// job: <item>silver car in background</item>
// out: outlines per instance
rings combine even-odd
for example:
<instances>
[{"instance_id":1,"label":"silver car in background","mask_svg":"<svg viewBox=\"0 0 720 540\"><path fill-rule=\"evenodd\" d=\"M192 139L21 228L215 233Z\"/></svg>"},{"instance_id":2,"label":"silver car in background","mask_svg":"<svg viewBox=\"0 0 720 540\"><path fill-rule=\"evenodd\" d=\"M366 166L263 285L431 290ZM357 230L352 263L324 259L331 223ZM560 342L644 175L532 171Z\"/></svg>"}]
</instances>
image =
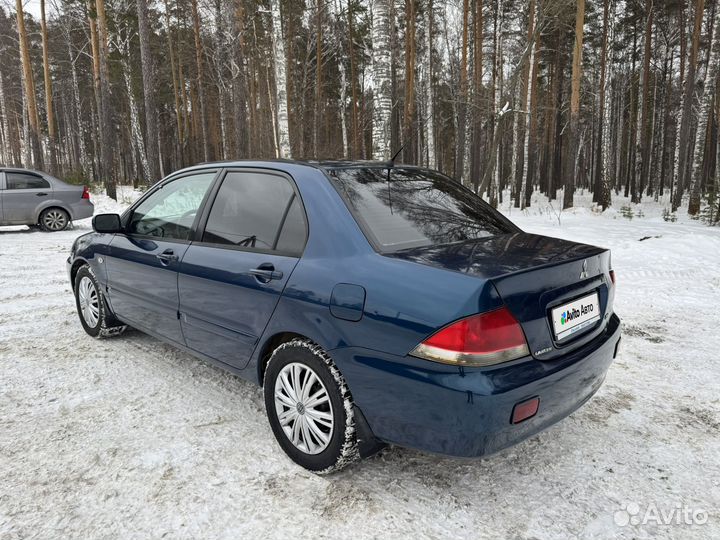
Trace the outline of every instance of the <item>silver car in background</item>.
<instances>
[{"instance_id":1,"label":"silver car in background","mask_svg":"<svg viewBox=\"0 0 720 540\"><path fill-rule=\"evenodd\" d=\"M86 186L71 185L45 173L24 169L0 167L0 226L11 225L24 225L37 226L46 231L59 231L65 229L71 221L87 218L93 215L94 207Z\"/></svg>"}]
</instances>

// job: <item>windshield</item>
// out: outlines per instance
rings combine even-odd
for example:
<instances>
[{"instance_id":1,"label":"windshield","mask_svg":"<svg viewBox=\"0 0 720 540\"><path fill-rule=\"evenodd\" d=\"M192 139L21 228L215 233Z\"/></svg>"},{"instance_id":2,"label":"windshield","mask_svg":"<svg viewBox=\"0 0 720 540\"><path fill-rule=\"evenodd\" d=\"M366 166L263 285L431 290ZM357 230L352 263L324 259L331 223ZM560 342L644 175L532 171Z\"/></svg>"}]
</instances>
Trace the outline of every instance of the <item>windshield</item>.
<instances>
[{"instance_id":1,"label":"windshield","mask_svg":"<svg viewBox=\"0 0 720 540\"><path fill-rule=\"evenodd\" d=\"M348 168L329 170L330 177L368 238L380 252L390 252L412 248L451 243L509 233L518 231L513 225L478 196L463 187L457 182L434 171L415 169L392 168L388 179L388 169L378 168Z\"/></svg>"}]
</instances>

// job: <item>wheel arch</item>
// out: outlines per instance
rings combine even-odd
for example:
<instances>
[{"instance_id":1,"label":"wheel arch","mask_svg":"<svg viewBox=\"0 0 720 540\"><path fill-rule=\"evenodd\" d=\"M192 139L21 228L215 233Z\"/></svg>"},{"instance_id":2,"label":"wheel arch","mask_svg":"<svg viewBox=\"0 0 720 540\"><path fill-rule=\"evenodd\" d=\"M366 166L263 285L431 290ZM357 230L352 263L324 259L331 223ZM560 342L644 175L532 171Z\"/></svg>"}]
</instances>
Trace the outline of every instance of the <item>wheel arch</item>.
<instances>
[{"instance_id":1,"label":"wheel arch","mask_svg":"<svg viewBox=\"0 0 720 540\"><path fill-rule=\"evenodd\" d=\"M257 379L260 386L262 386L266 369L271 356L275 349L284 343L297 339L301 339L310 341L316 343L315 341L303 335L296 332L284 331L286 332L277 332L265 340L260 346L259 352L257 356Z\"/></svg>"},{"instance_id":2,"label":"wheel arch","mask_svg":"<svg viewBox=\"0 0 720 540\"><path fill-rule=\"evenodd\" d=\"M70 270L70 276L71 286L74 291L75 285L75 280L78 272L81 267L90 264L86 260L81 258L77 258L72 264Z\"/></svg>"}]
</instances>

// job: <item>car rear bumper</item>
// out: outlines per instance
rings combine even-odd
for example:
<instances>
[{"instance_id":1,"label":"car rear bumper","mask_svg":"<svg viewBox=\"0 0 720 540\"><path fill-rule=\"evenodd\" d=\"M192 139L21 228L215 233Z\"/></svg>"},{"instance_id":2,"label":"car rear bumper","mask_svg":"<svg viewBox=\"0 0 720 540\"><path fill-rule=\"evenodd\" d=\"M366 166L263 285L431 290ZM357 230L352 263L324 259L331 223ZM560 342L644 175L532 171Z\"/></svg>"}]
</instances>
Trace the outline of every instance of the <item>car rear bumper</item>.
<instances>
[{"instance_id":1,"label":"car rear bumper","mask_svg":"<svg viewBox=\"0 0 720 540\"><path fill-rule=\"evenodd\" d=\"M87 218L92 217L94 212L94 204L90 200L86 199L79 199L81 200L70 205L71 218L73 221Z\"/></svg>"},{"instance_id":2,"label":"car rear bumper","mask_svg":"<svg viewBox=\"0 0 720 540\"><path fill-rule=\"evenodd\" d=\"M542 361L526 358L489 368L459 368L408 357L400 357L358 348L335 349L331 354L348 382L356 405L360 408L375 436L385 442L453 456L474 457L490 454L517 443L556 423L576 410L598 390L616 353L620 338L620 319L613 313L603 334L578 350L552 361ZM510 423L514 405L535 397L539 397L539 408L536 415L518 424Z\"/></svg>"}]
</instances>

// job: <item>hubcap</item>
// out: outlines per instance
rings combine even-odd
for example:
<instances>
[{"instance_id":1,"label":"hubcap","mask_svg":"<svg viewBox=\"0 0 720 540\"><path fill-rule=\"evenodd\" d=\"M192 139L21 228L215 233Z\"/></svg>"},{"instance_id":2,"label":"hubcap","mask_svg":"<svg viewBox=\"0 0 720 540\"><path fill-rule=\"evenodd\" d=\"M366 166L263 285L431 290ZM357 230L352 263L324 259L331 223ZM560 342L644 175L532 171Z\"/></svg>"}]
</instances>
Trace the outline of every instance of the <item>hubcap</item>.
<instances>
[{"instance_id":1,"label":"hubcap","mask_svg":"<svg viewBox=\"0 0 720 540\"><path fill-rule=\"evenodd\" d=\"M92 280L85 275L81 280L78 287L78 299L80 308L83 318L89 327L93 328L97 325L99 318L99 300L96 288Z\"/></svg>"},{"instance_id":2,"label":"hubcap","mask_svg":"<svg viewBox=\"0 0 720 540\"><path fill-rule=\"evenodd\" d=\"M282 428L287 437L297 449L309 454L317 454L326 449L333 435L333 414L332 405L326 388L321 380L312 369L301 363L290 363L282 368L276 379L274 393L276 414Z\"/></svg>"},{"instance_id":3,"label":"hubcap","mask_svg":"<svg viewBox=\"0 0 720 540\"><path fill-rule=\"evenodd\" d=\"M66 214L59 210L51 210L45 214L43 220L44 225L50 230L56 231L57 230L62 230L66 225L67 221Z\"/></svg>"}]
</instances>

